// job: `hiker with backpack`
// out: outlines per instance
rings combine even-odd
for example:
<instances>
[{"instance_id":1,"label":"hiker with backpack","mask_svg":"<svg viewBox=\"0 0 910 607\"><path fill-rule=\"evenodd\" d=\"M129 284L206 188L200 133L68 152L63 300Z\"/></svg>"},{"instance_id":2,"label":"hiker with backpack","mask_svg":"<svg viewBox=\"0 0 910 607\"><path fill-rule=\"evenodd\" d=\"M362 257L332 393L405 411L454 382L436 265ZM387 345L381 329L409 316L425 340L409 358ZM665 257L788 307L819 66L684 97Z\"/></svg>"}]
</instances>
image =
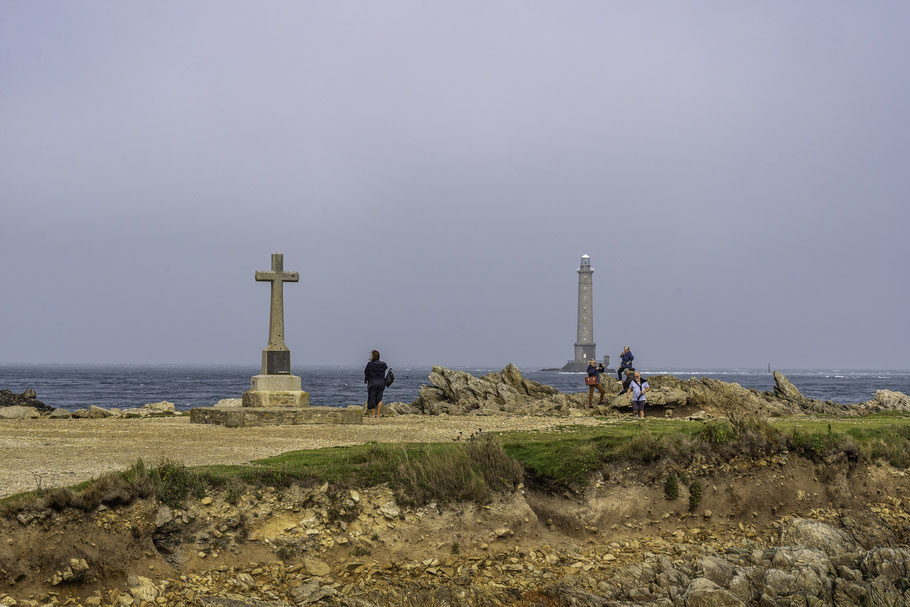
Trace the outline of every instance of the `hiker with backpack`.
<instances>
[{"instance_id":1,"label":"hiker with backpack","mask_svg":"<svg viewBox=\"0 0 910 607\"><path fill-rule=\"evenodd\" d=\"M381 417L381 411L383 404L383 395L384 389L394 381L394 376L391 370L386 363L380 360L380 353L376 350L372 350L370 360L367 364L364 371L364 383L366 383L368 388L367 415L376 418Z\"/></svg>"}]
</instances>

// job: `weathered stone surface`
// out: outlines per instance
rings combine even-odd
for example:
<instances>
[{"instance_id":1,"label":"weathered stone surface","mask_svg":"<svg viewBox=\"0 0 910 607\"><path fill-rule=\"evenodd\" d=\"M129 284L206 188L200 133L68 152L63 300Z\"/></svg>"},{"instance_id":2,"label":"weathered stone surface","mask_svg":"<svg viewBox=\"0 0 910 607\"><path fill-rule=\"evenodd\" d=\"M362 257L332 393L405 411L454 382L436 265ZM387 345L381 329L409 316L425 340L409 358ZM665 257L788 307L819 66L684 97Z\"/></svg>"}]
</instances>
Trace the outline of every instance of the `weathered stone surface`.
<instances>
[{"instance_id":1,"label":"weathered stone surface","mask_svg":"<svg viewBox=\"0 0 910 607\"><path fill-rule=\"evenodd\" d=\"M72 418L72 413L68 410L61 408L57 408L52 411L49 416L50 419L68 419Z\"/></svg>"},{"instance_id":2,"label":"weathered stone surface","mask_svg":"<svg viewBox=\"0 0 910 607\"><path fill-rule=\"evenodd\" d=\"M783 374L778 371L774 371L773 375L775 383L774 392L775 396L782 399L798 402L804 401L806 398L800 392L793 383L788 380Z\"/></svg>"},{"instance_id":3,"label":"weathered stone surface","mask_svg":"<svg viewBox=\"0 0 910 607\"><path fill-rule=\"evenodd\" d=\"M101 407L91 405L88 411L87 417L91 419L99 419L111 417L112 415L110 411Z\"/></svg>"},{"instance_id":4,"label":"weathered stone surface","mask_svg":"<svg viewBox=\"0 0 910 607\"><path fill-rule=\"evenodd\" d=\"M798 518L791 521L781 529L780 538L781 543L787 545L803 546L816 549L830 556L834 556L857 551L860 547L856 542L842 531L820 521Z\"/></svg>"},{"instance_id":5,"label":"weathered stone surface","mask_svg":"<svg viewBox=\"0 0 910 607\"><path fill-rule=\"evenodd\" d=\"M175 412L175 404L169 401L162 401L158 402L144 404L140 409L153 413L171 413Z\"/></svg>"},{"instance_id":6,"label":"weathered stone surface","mask_svg":"<svg viewBox=\"0 0 910 607\"><path fill-rule=\"evenodd\" d=\"M874 394L873 399L868 406L878 411L883 410L910 411L910 396L898 391L884 390L877 390Z\"/></svg>"},{"instance_id":7,"label":"weathered stone surface","mask_svg":"<svg viewBox=\"0 0 910 607\"><path fill-rule=\"evenodd\" d=\"M303 562L306 571L311 575L323 577L331 574L331 568L323 561L314 557L304 557Z\"/></svg>"},{"instance_id":8,"label":"weathered stone surface","mask_svg":"<svg viewBox=\"0 0 910 607\"><path fill-rule=\"evenodd\" d=\"M434 366L429 376L430 386L425 385L420 388L419 395L412 405L413 409L424 414L483 414L514 413L556 415L568 416L570 407L583 406L581 399L574 395L563 394L554 388L523 378L519 370L510 363L499 373L492 373L479 378L462 371L452 370L439 366Z\"/></svg>"},{"instance_id":9,"label":"weathered stone surface","mask_svg":"<svg viewBox=\"0 0 910 607\"><path fill-rule=\"evenodd\" d=\"M84 419L89 417L89 411L86 409L77 409L72 412L72 417L75 418Z\"/></svg>"},{"instance_id":10,"label":"weathered stone surface","mask_svg":"<svg viewBox=\"0 0 910 607\"><path fill-rule=\"evenodd\" d=\"M37 409L33 407L27 406L12 405L10 406L0 408L0 419L26 419L39 417L40 415Z\"/></svg>"},{"instance_id":11,"label":"weathered stone surface","mask_svg":"<svg viewBox=\"0 0 910 607\"><path fill-rule=\"evenodd\" d=\"M54 409L37 399L37 393L30 388L18 394L14 393L7 389L0 390L0 408L16 406L31 407L42 413L49 413Z\"/></svg>"},{"instance_id":12,"label":"weathered stone surface","mask_svg":"<svg viewBox=\"0 0 910 607\"><path fill-rule=\"evenodd\" d=\"M279 407L266 408L242 407L219 408L209 407L194 408L190 412L191 423L201 423L216 424L233 427L272 425L322 424L363 424L362 407L350 406L345 408L339 407L307 407L303 408Z\"/></svg>"},{"instance_id":13,"label":"weathered stone surface","mask_svg":"<svg viewBox=\"0 0 910 607\"><path fill-rule=\"evenodd\" d=\"M242 407L272 407L276 408L281 407L305 407L309 406L309 393L302 391L263 391L251 390L243 393L242 398Z\"/></svg>"},{"instance_id":14,"label":"weathered stone surface","mask_svg":"<svg viewBox=\"0 0 910 607\"><path fill-rule=\"evenodd\" d=\"M687 607L737 607L745 605L739 598L710 580L703 578L697 578L691 582L686 592L686 603Z\"/></svg>"},{"instance_id":15,"label":"weathered stone surface","mask_svg":"<svg viewBox=\"0 0 910 607\"><path fill-rule=\"evenodd\" d=\"M222 399L215 403L212 407L219 408L233 408L242 406L242 398L225 398L227 399Z\"/></svg>"}]
</instances>

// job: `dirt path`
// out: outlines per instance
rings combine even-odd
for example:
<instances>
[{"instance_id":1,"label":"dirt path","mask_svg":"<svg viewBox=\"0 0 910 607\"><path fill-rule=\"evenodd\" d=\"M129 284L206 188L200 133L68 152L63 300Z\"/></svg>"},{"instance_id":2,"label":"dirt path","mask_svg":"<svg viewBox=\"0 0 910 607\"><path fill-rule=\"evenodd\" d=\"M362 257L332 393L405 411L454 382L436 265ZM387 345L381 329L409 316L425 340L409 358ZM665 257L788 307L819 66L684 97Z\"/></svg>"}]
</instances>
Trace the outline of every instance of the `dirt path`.
<instances>
[{"instance_id":1,"label":"dirt path","mask_svg":"<svg viewBox=\"0 0 910 607\"><path fill-rule=\"evenodd\" d=\"M122 470L141 458L149 464L169 459L190 465L243 463L293 450L359 444L370 442L422 442L454 440L461 434L464 438L476 431L545 430L565 425L597 425L605 422L590 418L401 416L367 421L362 425L311 425L235 428L190 424L188 417L143 419L55 420L0 420L0 497L36 488L71 485L108 471Z\"/></svg>"}]
</instances>

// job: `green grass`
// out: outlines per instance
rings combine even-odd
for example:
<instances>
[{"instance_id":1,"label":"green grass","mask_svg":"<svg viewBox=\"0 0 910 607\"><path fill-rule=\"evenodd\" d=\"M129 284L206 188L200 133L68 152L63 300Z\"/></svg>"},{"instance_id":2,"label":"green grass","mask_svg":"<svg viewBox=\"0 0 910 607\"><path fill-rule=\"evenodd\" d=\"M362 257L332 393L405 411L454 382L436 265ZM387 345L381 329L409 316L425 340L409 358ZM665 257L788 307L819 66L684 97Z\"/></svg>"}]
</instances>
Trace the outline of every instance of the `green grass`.
<instances>
[{"instance_id":1,"label":"green grass","mask_svg":"<svg viewBox=\"0 0 910 607\"><path fill-rule=\"evenodd\" d=\"M774 420L740 419L693 422L660 419L624 420L598 426L570 426L547 432L513 432L482 436L466 442L375 444L295 451L255 461L248 465L186 467L173 461L149 468L141 460L127 470L110 474L66 488L33 491L0 499L0 513L13 514L37 505L54 509L77 508L88 511L102 504L117 505L148 496L175 507L190 497L201 497L214 488L223 489L227 500L235 504L246 489L268 486L282 487L294 484L330 483L334 491L385 484L392 488L402 504L461 502L487 503L495 493L512 491L525 479L536 488L555 491L584 488L591 474L613 463L636 466L660 479L674 470L687 485L685 470L692 462L721 462L737 456L759 457L785 451L814 460L829 462L846 457L849 461L884 461L900 468L910 468L910 415L890 413L856 418L781 418Z\"/></svg>"}]
</instances>

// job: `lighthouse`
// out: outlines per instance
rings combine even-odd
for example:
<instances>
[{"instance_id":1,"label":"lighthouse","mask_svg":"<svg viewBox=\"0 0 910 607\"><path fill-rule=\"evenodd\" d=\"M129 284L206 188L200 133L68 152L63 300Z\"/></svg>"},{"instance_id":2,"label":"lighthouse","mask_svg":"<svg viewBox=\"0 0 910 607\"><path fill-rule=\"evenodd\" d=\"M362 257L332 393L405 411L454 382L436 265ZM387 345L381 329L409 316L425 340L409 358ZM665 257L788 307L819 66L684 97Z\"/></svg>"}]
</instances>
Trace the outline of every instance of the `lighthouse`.
<instances>
[{"instance_id":1,"label":"lighthouse","mask_svg":"<svg viewBox=\"0 0 910 607\"><path fill-rule=\"evenodd\" d=\"M560 370L565 371L585 371L590 360L596 360L596 345L594 341L593 320L593 269L591 265L590 255L584 254L581 258L580 266L577 270L578 278L577 333L574 345L574 358L568 361ZM609 367L609 356L604 356L604 365Z\"/></svg>"}]
</instances>

